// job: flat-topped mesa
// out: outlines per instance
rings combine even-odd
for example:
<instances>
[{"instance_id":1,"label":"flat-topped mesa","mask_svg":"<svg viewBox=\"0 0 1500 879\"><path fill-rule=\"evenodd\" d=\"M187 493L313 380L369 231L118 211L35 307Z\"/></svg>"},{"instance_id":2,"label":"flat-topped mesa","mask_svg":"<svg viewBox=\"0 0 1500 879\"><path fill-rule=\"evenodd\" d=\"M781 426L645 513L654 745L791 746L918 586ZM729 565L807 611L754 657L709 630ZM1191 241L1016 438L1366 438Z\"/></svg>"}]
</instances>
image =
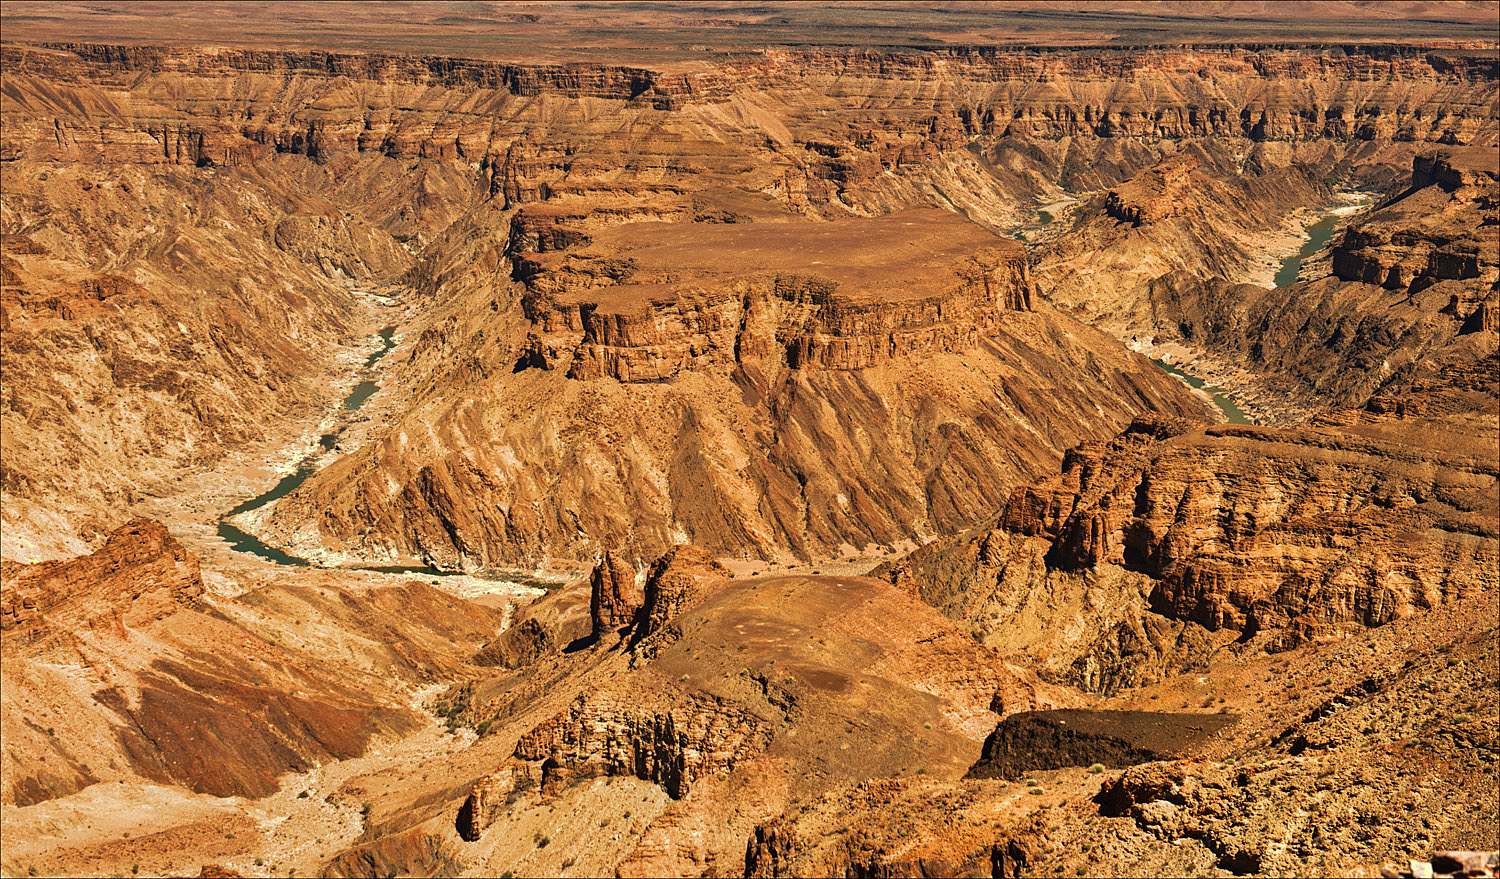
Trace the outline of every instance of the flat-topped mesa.
<instances>
[{"instance_id":1,"label":"flat-topped mesa","mask_svg":"<svg viewBox=\"0 0 1500 879\"><path fill-rule=\"evenodd\" d=\"M820 223L806 221L684 226L641 224L597 231L591 245L570 252L521 254L518 271L528 284L527 313L535 328L523 364L551 369L566 365L571 378L590 379L608 376L624 382L664 381L687 369L862 369L895 358L968 350L994 329L1000 311L1032 311L1033 292L1024 249L943 210L915 209L879 218Z\"/></svg>"}]
</instances>

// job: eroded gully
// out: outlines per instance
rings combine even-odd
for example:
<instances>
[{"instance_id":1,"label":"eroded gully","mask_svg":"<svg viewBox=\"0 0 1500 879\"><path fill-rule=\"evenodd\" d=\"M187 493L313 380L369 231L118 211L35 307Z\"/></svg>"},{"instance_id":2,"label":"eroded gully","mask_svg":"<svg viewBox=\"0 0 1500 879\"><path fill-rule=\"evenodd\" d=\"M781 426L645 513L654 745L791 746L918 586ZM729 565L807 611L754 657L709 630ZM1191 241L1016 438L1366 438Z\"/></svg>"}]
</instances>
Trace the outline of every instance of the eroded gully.
<instances>
[{"instance_id":1,"label":"eroded gully","mask_svg":"<svg viewBox=\"0 0 1500 879\"><path fill-rule=\"evenodd\" d=\"M318 439L320 451L305 457L292 473L281 478L271 489L232 508L218 519L217 533L234 551L253 555L275 564L302 567L315 566L311 562L270 545L230 523L231 518L260 508L293 492L319 469L323 454L333 450L345 426L341 425ZM1299 249L1285 258L1275 276L1275 286L1284 286L1296 281L1304 263L1322 250L1337 232L1350 211L1337 209L1304 228L1308 236ZM1226 422L1233 424L1253 424L1257 423L1237 405L1232 392L1185 371L1165 360L1153 358L1152 362L1208 399L1222 414ZM378 335L382 347L369 355L361 369L366 375L341 403L341 409L349 413L359 410L380 387L373 377L376 366L395 346L393 339L396 327L385 327ZM429 566L351 566L356 569L386 573L407 573L437 577L462 575ZM536 581L527 585L553 585ZM517 581L531 581L520 576ZM1046 215L1044 222L1053 219Z\"/></svg>"}]
</instances>

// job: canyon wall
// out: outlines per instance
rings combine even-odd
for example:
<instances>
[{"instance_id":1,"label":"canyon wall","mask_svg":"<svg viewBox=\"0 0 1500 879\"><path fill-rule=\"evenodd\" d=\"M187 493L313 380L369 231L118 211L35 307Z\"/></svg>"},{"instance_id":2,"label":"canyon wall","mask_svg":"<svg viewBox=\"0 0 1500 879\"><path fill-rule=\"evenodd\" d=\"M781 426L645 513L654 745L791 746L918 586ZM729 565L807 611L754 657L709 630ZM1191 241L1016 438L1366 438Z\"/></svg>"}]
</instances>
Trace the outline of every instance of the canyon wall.
<instances>
[{"instance_id":1,"label":"canyon wall","mask_svg":"<svg viewBox=\"0 0 1500 879\"><path fill-rule=\"evenodd\" d=\"M1111 431L1120 413L1151 409L1188 413L1200 406L1170 379L1087 328L1060 316L1027 310L1031 296L1021 251L949 213L927 209L877 219L811 223L780 213L730 225L634 223L595 230L589 245L515 257L521 281L509 286L454 269L452 311L426 331L413 355L439 371L413 384L427 401L379 441L331 466L287 498L249 519L274 540L316 558L417 558L455 568L537 564L551 553L574 558L617 547L639 561L687 538L718 553L824 555L895 543L916 532L945 530L997 510L1006 486L1040 471L1078 439ZM492 238L469 245L493 253L502 246Z\"/></svg>"},{"instance_id":2,"label":"canyon wall","mask_svg":"<svg viewBox=\"0 0 1500 879\"><path fill-rule=\"evenodd\" d=\"M873 368L893 354L923 357L982 347L990 318L958 315L964 295L864 313L853 303L822 307L811 333L785 329L811 313L807 293L754 293L753 271L693 293L656 291L661 311L565 313L539 287L574 272L548 263L606 228L652 221L711 227L790 213L819 218L877 215L937 202L997 230L1028 219L1024 200L1121 184L1185 146L1216 185L1273 209L1249 227L1271 226L1335 175L1407 163L1420 142L1466 143L1480 136L1495 112L1494 61L1480 53L1376 47L894 52L769 50L675 73L602 65L524 66L437 58L64 45L4 47L6 208L8 357L28 378L7 386L7 429L29 456L6 461L13 527L43 557L45 524L23 536L14 510L50 523L34 498L54 498L75 552L102 531L84 523L149 492L171 492L171 477L263 436L265 413L313 405L331 342L351 343L358 308L340 286L405 280L417 292L510 311L462 340L443 328L453 313L429 315L402 381L428 390L460 369L504 369L477 353L502 343L510 360L550 366L563 356L576 380L668 381L733 361L741 378L711 394L772 399L784 393L757 377L756 356L808 367ZM809 551L890 539L981 517L995 504L943 483L898 502L892 522L825 526L795 498L811 470L853 470L852 462L804 463L795 451L771 477L750 479L771 507L721 523L675 523L658 496L643 545L657 550L679 533L710 544ZM329 523L329 552L340 552L352 529L377 531L356 554L426 556L445 564L530 559L578 538L577 517L564 509L516 512L465 542L448 535L438 489L446 464L416 481L429 486L401 503L426 523L395 526L389 513ZM33 401L45 375L81 373L78 362L173 361L151 324L202 340L240 324L223 308L269 315L208 351L186 346L170 374L93 370L83 382L118 412L59 389ZM79 283L155 297L147 312L127 311L65 346L95 354L69 360L50 339L96 321L57 294ZM1214 237L1184 262L1223 275L1245 266L1254 244ZM1118 429L1140 406L1134 402L1105 406L1105 422L1042 433L1048 460L1089 431ZM637 343L633 321L682 325L671 343ZM1016 284L998 322L1015 324L1032 304L1029 284ZM1114 210L1136 221L1174 210L1163 195L1141 214L1120 189ZM984 469L1028 479L1040 471L983 452ZM533 516L558 533L475 550L508 531L534 532ZM77 437L50 452L39 436L57 418ZM497 231L515 222L536 239L498 245ZM1079 387L1082 396L1135 400L1135 390ZM563 212L546 221L511 216L519 205ZM655 432L680 434L711 417L694 415ZM103 217L152 216L146 233ZM762 432L799 410L787 397ZM909 483L931 483L932 468L918 463ZM1036 276L1045 292L1058 286L1050 266ZM1093 412L1082 400L1060 402L1058 411ZM143 354L103 351L130 338ZM181 304L192 300L208 310L190 321ZM737 321L771 334L728 334ZM825 492L858 505L847 484ZM520 310L534 339L517 343ZM790 260L775 273L814 275ZM417 390L428 407L455 406ZM488 277L487 292L457 275ZM656 459L641 474L672 470ZM1231 167L1249 182L1224 183ZM384 480L405 487L415 473ZM620 526L591 525L612 538ZM897 457L922 460L915 446Z\"/></svg>"},{"instance_id":3,"label":"canyon wall","mask_svg":"<svg viewBox=\"0 0 1500 879\"><path fill-rule=\"evenodd\" d=\"M1229 644L1222 632L1271 652L1336 639L1492 590L1496 582L1500 478L1491 453L1500 435L1495 412L1497 361L1494 352L1478 363L1448 367L1438 379L1397 398L1381 398L1297 428L1215 426L1142 419L1108 444L1084 444L1068 452L1060 475L1014 492L993 530L939 540L875 574L917 586L925 598L999 650L1024 655L1030 650L1026 622L1036 614L1031 590L1052 614L1058 605L1079 607L1076 631L1035 658L1049 673L1083 687L1108 692L1178 670L1194 670Z\"/></svg>"},{"instance_id":4,"label":"canyon wall","mask_svg":"<svg viewBox=\"0 0 1500 879\"><path fill-rule=\"evenodd\" d=\"M1496 211L1500 167L1492 130L1483 145L1428 148L1408 157L1399 175L1378 174L1369 180L1386 191L1368 211L1345 205L1356 214L1323 250L1304 260L1298 280L1273 289L1270 280L1273 263L1254 266L1254 249L1274 241L1249 218L1263 205L1283 207L1332 197L1312 181L1294 176L1226 177L1199 149L1172 157L1079 207L1071 227L1040 246L1035 272L1042 299L1145 349L1196 362L1195 372L1252 393L1255 411L1278 423L1292 423L1324 406L1360 407L1376 395L1398 393L1412 383L1432 378L1450 364L1471 363L1495 348L1496 309L1500 299L1500 217ZM1324 218L1306 213L1303 223Z\"/></svg>"},{"instance_id":5,"label":"canyon wall","mask_svg":"<svg viewBox=\"0 0 1500 879\"><path fill-rule=\"evenodd\" d=\"M1416 798L1469 805L1494 779L1468 767L1483 751L1494 642L1476 623L1498 583L1493 177L1462 145L1493 146L1497 72L1492 54L1383 47L755 52L667 70L298 52L67 46L0 48L6 557L1 615L6 819L53 827L100 782L171 785L238 804L267 835L234 850L290 873L281 824L302 823L301 861L328 875L487 872L673 875L745 872L1072 873L1057 839L1099 846L1090 865L1188 875L1249 864L1339 872L1464 822L1468 813L1403 809ZM401 342L382 375L382 422L299 490L241 523L316 562L411 562L471 570L602 558L587 597L574 585L511 615L397 575L262 568L250 560L216 572L152 521L111 528L135 502L244 449L295 447L378 322L357 288L396 296ZM967 778L998 718L1156 686L1178 706L1243 712L1229 749L1246 767L1212 790L1259 790L1249 838L1220 819L1235 798L1130 775L1104 817L1088 805L1102 780L1077 766L1026 793ZM1245 336L1249 361L1347 405L1293 427L1212 427L1196 397L1090 323L1196 340ZM1388 200L1338 242L1321 277L1273 292L1229 283L1254 264L1266 234L1346 181L1390 188ZM847 560L920 545L876 575L733 577L713 559ZM1293 838L1310 853L1337 836L1358 859L1293 863L1276 828L1320 794L1357 820L1309 818ZM308 806L350 823L309 824L288 778L362 754L371 760L307 780ZM1336 775L1320 760L1348 743L1359 770ZM448 731L419 709L437 683ZM1035 206L1061 204L1055 230L1043 233Z\"/></svg>"}]
</instances>

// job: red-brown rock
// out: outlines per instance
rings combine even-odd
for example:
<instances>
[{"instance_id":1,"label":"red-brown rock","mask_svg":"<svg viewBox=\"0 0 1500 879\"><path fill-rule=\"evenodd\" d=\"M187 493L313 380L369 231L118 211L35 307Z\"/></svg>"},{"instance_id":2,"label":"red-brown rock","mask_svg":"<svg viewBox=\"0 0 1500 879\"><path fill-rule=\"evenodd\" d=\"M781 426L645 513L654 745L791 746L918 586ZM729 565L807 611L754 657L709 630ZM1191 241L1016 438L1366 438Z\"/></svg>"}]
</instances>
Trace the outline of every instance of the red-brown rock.
<instances>
[{"instance_id":1,"label":"red-brown rock","mask_svg":"<svg viewBox=\"0 0 1500 879\"><path fill-rule=\"evenodd\" d=\"M643 603L643 599L634 568L614 553L608 550L593 570L590 578L591 600L591 624L594 637L602 638L632 624Z\"/></svg>"}]
</instances>

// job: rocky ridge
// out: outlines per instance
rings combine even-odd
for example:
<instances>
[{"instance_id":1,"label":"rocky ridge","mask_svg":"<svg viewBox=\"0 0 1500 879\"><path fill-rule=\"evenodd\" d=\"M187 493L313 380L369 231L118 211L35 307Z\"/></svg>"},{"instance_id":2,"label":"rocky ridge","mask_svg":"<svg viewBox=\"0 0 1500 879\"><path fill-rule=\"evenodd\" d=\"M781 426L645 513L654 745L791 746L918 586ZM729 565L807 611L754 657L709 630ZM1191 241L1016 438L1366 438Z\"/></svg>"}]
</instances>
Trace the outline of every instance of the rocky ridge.
<instances>
[{"instance_id":1,"label":"rocky ridge","mask_svg":"<svg viewBox=\"0 0 1500 879\"><path fill-rule=\"evenodd\" d=\"M416 314L393 387L408 411L256 524L322 560L418 560L459 568L596 557L595 574L508 618L415 583L364 591L325 571L234 590L158 528L136 523L86 560L5 571L6 775L7 827L42 827L114 781L255 797L277 816L304 808L282 773L349 764L424 725L413 689L438 683L447 744L361 770L328 794L355 824L314 867L330 876L402 873L879 874L1349 871L1423 847L1492 847L1493 816L1475 809L1495 787L1493 629L1496 501L1493 326L1484 305L1487 175L1462 152L1417 161L1414 188L1344 246L1328 289L1448 296L1442 357L1363 390L1346 358L1327 367L1352 406L1291 428L1207 428L1179 387L1045 302L1064 304L1060 248L1030 266L1012 245L916 203L939 203L1003 229L1064 187L1102 190L1077 208L1089 236L1141 245L1229 276L1245 265L1261 231L1327 192L1329 178L1389 182L1433 141L1485 142L1495 101L1493 60L1462 51L1241 49L1069 52L761 52L725 76L283 53L220 53L6 48L4 160L36 187L17 226L6 193L6 319L47 340L38 288L58 289L59 322L120 298L172 293L138 271L193 268L182 252L159 249L113 278L114 257L31 222L54 203L78 203L52 159L141 162L162 192L228 179L245 205L276 192L254 225L222 240L226 273L287 268L327 300L290 300L287 337L341 307L340 282L401 279ZM1088 703L1109 710L1222 711L1242 719L1185 757L1096 774L1082 768L1109 749L1088 740L1023 785L967 777L1009 715ZM715 555L840 557L939 538L873 578L728 576ZM135 850L117 841L62 857L7 854L6 872L75 872ZM1191 204L1198 191L1235 203L1237 229L1215 234ZM838 236L873 239L872 253L815 268ZM1409 234L1424 212L1476 234ZM1195 283L1165 283L1148 279L1189 305ZM187 207L154 196L194 236ZM190 747L206 724L223 751ZM900 283L866 284L859 262ZM215 374L201 357L172 369Z\"/></svg>"},{"instance_id":2,"label":"rocky ridge","mask_svg":"<svg viewBox=\"0 0 1500 879\"><path fill-rule=\"evenodd\" d=\"M390 588L365 595L338 595L303 586L270 586L232 598L205 584L199 561L159 523L141 518L113 531L98 552L71 560L22 565L6 561L0 650L4 652L5 704L4 799L8 809L62 797L100 782L178 784L197 793L258 798L277 790L281 774L360 755L374 741L407 735L420 726L418 714L391 690L391 678L409 683L453 674L464 660L440 629L472 640L497 624L496 615L419 584ZM319 628L326 647L277 629L283 613ZM426 611L428 623L401 621L401 606Z\"/></svg>"},{"instance_id":3,"label":"rocky ridge","mask_svg":"<svg viewBox=\"0 0 1500 879\"><path fill-rule=\"evenodd\" d=\"M1065 667L1051 656L1056 673L1069 675L1074 684L1104 686L1107 693L1115 685L1098 663L1126 646L1175 656L1185 669L1213 653L1211 632L1233 632L1273 651L1327 638L1337 638L1495 587L1497 475L1483 447L1494 442L1494 415L1471 409L1467 420L1453 412L1442 421L1374 415L1366 421L1299 429L1194 426L1141 420L1108 445L1084 445L1070 451L1058 478L1017 490L996 522L1000 531L943 540L875 573L896 580L912 580L930 601L987 638L1008 633L1029 609L1010 583L1048 582L1050 594L1085 603L1103 584L1124 581L1108 604L1127 619L1122 625L1089 610L1074 660ZM1456 407L1483 405L1454 375ZM1085 582L1068 589L1067 571L1087 572ZM1200 646L1184 652L1182 639L1191 630ZM1143 637L1147 632L1175 627L1181 634ZM1137 676L1155 663L1127 662ZM1032 535L1046 542L1030 545L1011 535ZM1139 572L1150 579L1132 582L1121 570ZM1493 388L1493 355L1483 368ZM1007 634L1011 647L1023 649L1024 640ZM1436 403L1444 396L1437 388L1425 392Z\"/></svg>"},{"instance_id":4,"label":"rocky ridge","mask_svg":"<svg viewBox=\"0 0 1500 879\"><path fill-rule=\"evenodd\" d=\"M1105 431L1097 411L1195 411L1199 405L1142 359L1120 354L1084 327L1054 315L1023 310L1030 297L1021 253L948 213L920 209L880 219L810 223L760 209L758 220L733 224L638 223L591 230L591 244L515 257L523 281L498 289L458 269L469 256L454 254L450 293L507 318L479 320L462 305L421 337L413 356L447 372L442 382L418 379L433 395L410 424L394 424L386 438L324 471L250 523L260 532L308 557L420 558L444 566L481 568L591 555L613 545L640 559L689 538L718 553L823 556L901 541L917 529L944 529L994 510L997 481L1031 473L1071 437ZM466 351L461 372L441 352ZM485 259L501 259L488 239Z\"/></svg>"},{"instance_id":5,"label":"rocky ridge","mask_svg":"<svg viewBox=\"0 0 1500 879\"><path fill-rule=\"evenodd\" d=\"M480 740L500 765L473 783L463 804L452 803L446 828L433 819L416 826L450 857L497 871L529 863L513 838L514 819L545 803L567 816L631 778L658 785L670 799L616 868L624 875L692 870L694 863L737 861L756 818L782 802L805 800L837 787L848 771L898 772L915 760L937 777L956 778L967 769L993 719L985 707L998 690L1015 707L1056 704L1050 689L1006 670L971 664L976 646L904 591L869 579L831 577L730 579L699 550L685 545L654 563L646 582L646 600L629 638L558 651L516 673L464 686L464 721L518 731ZM872 628L921 631L919 639L873 640ZM693 847L683 848L673 827L701 827L704 834ZM393 836L408 832L410 818L379 830ZM515 698L525 688L537 695Z\"/></svg>"}]
</instances>

